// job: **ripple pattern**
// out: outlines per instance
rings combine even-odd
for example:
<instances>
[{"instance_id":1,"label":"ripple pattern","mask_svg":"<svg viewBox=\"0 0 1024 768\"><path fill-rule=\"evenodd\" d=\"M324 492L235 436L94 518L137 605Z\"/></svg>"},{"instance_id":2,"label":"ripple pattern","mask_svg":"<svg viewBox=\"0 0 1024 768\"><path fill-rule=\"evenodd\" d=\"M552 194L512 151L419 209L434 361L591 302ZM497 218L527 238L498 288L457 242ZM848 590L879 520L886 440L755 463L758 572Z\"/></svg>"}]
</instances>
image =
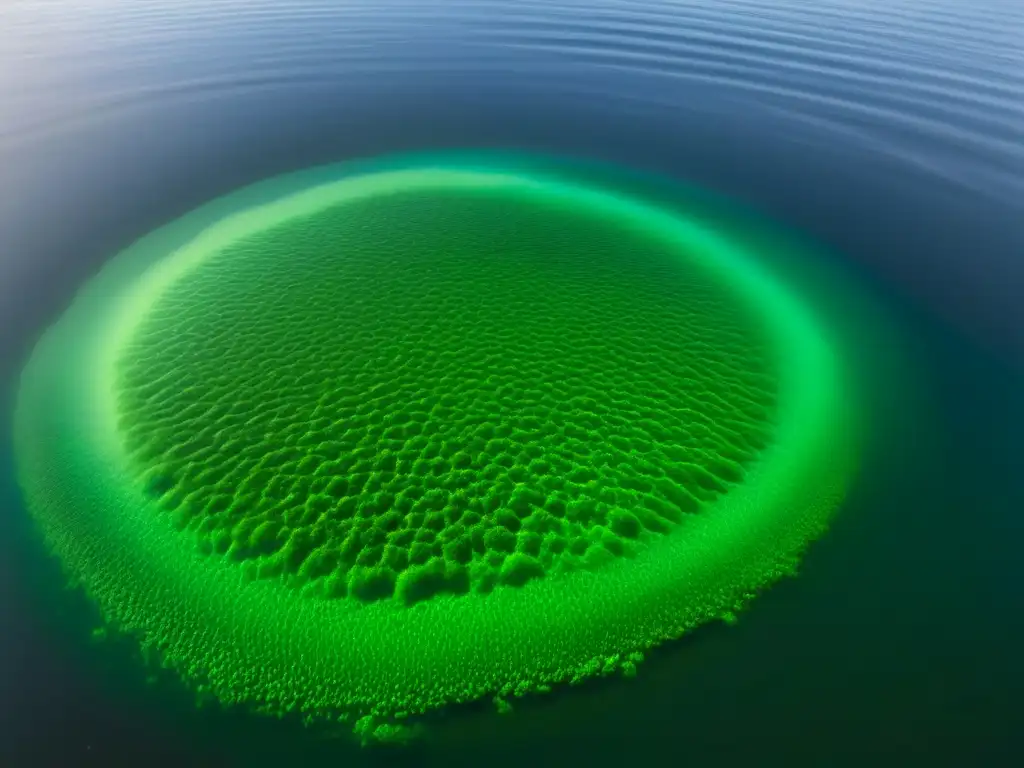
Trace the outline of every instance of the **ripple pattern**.
<instances>
[{"instance_id":1,"label":"ripple pattern","mask_svg":"<svg viewBox=\"0 0 1024 768\"><path fill-rule=\"evenodd\" d=\"M9 44L0 65L0 90L11 105L0 122L0 140L16 143L118 110L269 88L285 91L302 87L333 94L346 82L400 75L422 87L442 88L473 72L498 89L526 76L538 92L587 94L594 81L602 83L601 97L624 104L635 93L687 111L712 102L741 103L750 120L761 109L813 128L825 139L854 140L953 184L1020 198L1024 167L1024 13L1014 0L922 3L916 0L808 3L741 0L708 3L644 0L539 3L534 0L456 0L427 4L399 0L335 3L313 0L301 3L152 3L79 8L77 0L13 1L0 14Z\"/></svg>"}]
</instances>

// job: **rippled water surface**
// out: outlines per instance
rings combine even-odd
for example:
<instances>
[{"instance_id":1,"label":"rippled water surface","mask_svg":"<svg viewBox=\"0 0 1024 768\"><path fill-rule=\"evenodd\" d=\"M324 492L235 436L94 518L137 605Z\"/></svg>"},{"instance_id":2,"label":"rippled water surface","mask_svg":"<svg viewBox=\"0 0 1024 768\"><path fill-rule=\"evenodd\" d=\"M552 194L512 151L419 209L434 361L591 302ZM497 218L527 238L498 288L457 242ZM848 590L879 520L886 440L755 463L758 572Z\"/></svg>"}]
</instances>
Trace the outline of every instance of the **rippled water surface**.
<instances>
[{"instance_id":1,"label":"rippled water surface","mask_svg":"<svg viewBox=\"0 0 1024 768\"><path fill-rule=\"evenodd\" d=\"M429 741L404 752L360 752L286 724L256 722L236 713L194 712L187 694L146 682L119 647L87 644L92 617L83 601L60 591L56 567L40 555L12 480L6 445L2 459L3 548L0 566L0 765L442 765L545 765L567 760L592 764L989 765L1017 765L1024 714L1022 523L1024 504L1024 317L1024 3L1014 0L441 0L253 0L5 0L0 10L0 357L6 394L31 343L103 261L138 236L215 196L273 174L324 162L405 150L490 146L590 158L669 175L710 189L810 240L873 297L901 331L887 354L914 362L917 409L894 408L877 420L900 428L903 439L878 456L828 536L814 547L802 575L767 594L733 627L707 629L654 655L634 681L592 685L523 706L507 719L482 710L439 726Z\"/></svg>"}]
</instances>

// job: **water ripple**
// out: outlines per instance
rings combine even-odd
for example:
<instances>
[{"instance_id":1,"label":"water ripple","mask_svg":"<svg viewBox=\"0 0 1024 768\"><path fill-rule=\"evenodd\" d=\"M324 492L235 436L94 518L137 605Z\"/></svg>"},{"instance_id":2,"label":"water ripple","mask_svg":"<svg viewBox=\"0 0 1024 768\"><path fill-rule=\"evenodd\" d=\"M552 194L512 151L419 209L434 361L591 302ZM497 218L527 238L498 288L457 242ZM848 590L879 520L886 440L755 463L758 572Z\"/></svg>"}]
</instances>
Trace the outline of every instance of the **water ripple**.
<instances>
[{"instance_id":1,"label":"water ripple","mask_svg":"<svg viewBox=\"0 0 1024 768\"><path fill-rule=\"evenodd\" d=\"M608 104L624 103L641 81L654 83L651 97L686 105L688 88L701 87L744 103L900 157L950 183L990 183L993 189L1019 191L1024 172L1024 4L1013 0L933 0L925 5L918 0L723 0L717 2L674 0L451 0L429 4L410 0L304 0L300 3L230 0L98 4L90 0L8 0L0 14L0 150L8 150L116 112L262 88L333 88L346 79L404 72L428 86L455 75L484 71L497 88L504 78L534 76L538 93L568 88L594 75Z\"/></svg>"}]
</instances>

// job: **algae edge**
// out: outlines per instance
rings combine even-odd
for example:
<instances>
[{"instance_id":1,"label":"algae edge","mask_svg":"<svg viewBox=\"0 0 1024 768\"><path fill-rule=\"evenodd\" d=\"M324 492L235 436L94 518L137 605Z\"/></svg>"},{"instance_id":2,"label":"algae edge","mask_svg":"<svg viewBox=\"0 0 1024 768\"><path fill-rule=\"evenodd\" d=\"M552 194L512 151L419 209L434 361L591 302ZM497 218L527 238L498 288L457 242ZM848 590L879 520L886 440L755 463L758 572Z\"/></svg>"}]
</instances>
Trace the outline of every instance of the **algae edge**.
<instances>
[{"instance_id":1,"label":"algae edge","mask_svg":"<svg viewBox=\"0 0 1024 768\"><path fill-rule=\"evenodd\" d=\"M806 544L820 534L843 494L856 462L851 394L834 342L799 301L757 266L756 256L733 252L721 234L605 190L575 187L570 179L523 178L501 166L484 170L479 160L460 170L457 163L420 167L434 173L496 174L507 184L540 184L551 195L578 195L619 215L649 216L707 254L716 253L748 283L742 289L765 308L766 321L776 329L790 407L799 415L780 426L778 472L729 493L704 519L703 539L715 542L698 553L685 540L667 541L654 556L597 574L581 574L571 583L559 582L560 595L543 595L543 584L488 597L487 611L464 608L440 614L428 605L397 613L380 606L365 607L357 618L259 583L243 585L235 570L190 551L176 535L141 537L131 522L146 515L147 499L139 487L125 487L103 391L93 374L110 347L112 309L125 307L112 299L144 276L150 267L229 213L273 202L295 190L348 178L344 168L333 167L277 179L219 200L141 240L108 264L42 339L24 370L15 418L17 472L32 513L68 574L97 602L111 626L134 634L196 688L226 703L245 703L268 712L298 711L314 719L343 717L365 735L390 738L407 718L450 703L520 694L616 671L631 672L644 650L712 618L728 618L762 587L793 570ZM616 610L593 623L594 606L565 598L571 586L573 595L598 594ZM451 648L452 618L464 621L463 639L482 636L493 642ZM559 607L545 616L535 608L545 596ZM351 640L339 646L335 639L340 620ZM684 581L671 565L685 557L688 571ZM263 620L276 612L279 618L269 630ZM151 613L153 599L161 601L160 617Z\"/></svg>"}]
</instances>

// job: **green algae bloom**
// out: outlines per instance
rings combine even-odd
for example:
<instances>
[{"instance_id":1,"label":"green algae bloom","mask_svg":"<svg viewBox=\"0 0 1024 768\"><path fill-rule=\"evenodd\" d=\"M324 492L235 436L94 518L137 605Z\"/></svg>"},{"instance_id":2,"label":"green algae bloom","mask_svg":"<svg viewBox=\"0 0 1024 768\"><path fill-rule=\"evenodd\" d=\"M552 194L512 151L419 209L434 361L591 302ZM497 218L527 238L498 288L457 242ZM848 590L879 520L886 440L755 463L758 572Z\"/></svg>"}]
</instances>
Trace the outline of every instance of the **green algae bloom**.
<instances>
[{"instance_id":1,"label":"green algae bloom","mask_svg":"<svg viewBox=\"0 0 1024 768\"><path fill-rule=\"evenodd\" d=\"M40 341L23 374L16 415L17 468L30 510L67 572L95 600L110 626L130 633L198 690L264 711L352 721L363 736L398 739L411 715L486 697L495 701L617 671L631 676L644 651L712 619L730 619L754 593L789 572L840 503L856 465L856 416L840 349L809 305L727 229L554 166L537 169L504 158L451 155L327 167L274 179L220 199L139 241L109 262Z\"/></svg>"}]
</instances>

